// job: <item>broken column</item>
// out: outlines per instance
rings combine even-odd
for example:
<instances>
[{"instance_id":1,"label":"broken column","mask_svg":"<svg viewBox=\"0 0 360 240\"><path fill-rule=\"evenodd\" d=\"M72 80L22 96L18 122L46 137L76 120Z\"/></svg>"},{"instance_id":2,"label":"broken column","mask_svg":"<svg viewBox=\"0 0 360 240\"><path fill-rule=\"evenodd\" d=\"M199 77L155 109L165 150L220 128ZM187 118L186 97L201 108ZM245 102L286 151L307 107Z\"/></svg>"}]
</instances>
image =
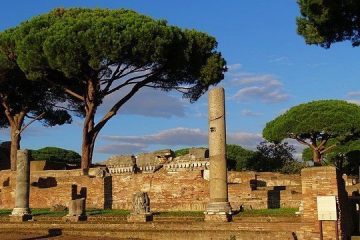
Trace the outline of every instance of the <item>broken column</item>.
<instances>
[{"instance_id":1,"label":"broken column","mask_svg":"<svg viewBox=\"0 0 360 240\"><path fill-rule=\"evenodd\" d=\"M85 221L87 220L86 209L85 202L86 204L86 199L84 198L78 198L80 199L70 200L68 208L69 210L69 212L63 219L68 222L72 222Z\"/></svg>"},{"instance_id":2,"label":"broken column","mask_svg":"<svg viewBox=\"0 0 360 240\"><path fill-rule=\"evenodd\" d=\"M210 169L210 201L208 204L205 214L205 221L231 221L231 207L228 201L227 176L226 153L226 136L225 113L225 97L224 88L215 88L210 91L208 96L209 122L209 147Z\"/></svg>"},{"instance_id":3,"label":"broken column","mask_svg":"<svg viewBox=\"0 0 360 240\"><path fill-rule=\"evenodd\" d=\"M30 179L30 168L29 155L28 150L17 150L17 161L16 182L15 203L15 207L12 212L10 216L10 221L16 222L20 222L25 221L32 219L32 215L29 206Z\"/></svg>"}]
</instances>

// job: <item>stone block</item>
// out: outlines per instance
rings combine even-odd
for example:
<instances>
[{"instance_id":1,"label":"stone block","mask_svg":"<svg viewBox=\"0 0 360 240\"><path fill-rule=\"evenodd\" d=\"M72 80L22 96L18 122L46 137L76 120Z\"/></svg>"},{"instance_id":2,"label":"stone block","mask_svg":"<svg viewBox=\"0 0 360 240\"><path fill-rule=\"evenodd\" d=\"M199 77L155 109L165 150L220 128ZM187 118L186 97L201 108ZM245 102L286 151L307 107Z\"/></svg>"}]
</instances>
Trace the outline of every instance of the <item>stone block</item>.
<instances>
[{"instance_id":1,"label":"stone block","mask_svg":"<svg viewBox=\"0 0 360 240\"><path fill-rule=\"evenodd\" d=\"M205 219L203 220L210 222L230 222L232 219L232 215L224 213L210 214L205 213Z\"/></svg>"},{"instance_id":2,"label":"stone block","mask_svg":"<svg viewBox=\"0 0 360 240\"><path fill-rule=\"evenodd\" d=\"M68 215L63 217L63 221L68 222L74 222L85 221L87 220L87 216L85 215L78 215L70 216Z\"/></svg>"},{"instance_id":3,"label":"stone block","mask_svg":"<svg viewBox=\"0 0 360 240\"><path fill-rule=\"evenodd\" d=\"M144 222L153 221L153 215L150 213L146 213L148 214L131 214L127 216L127 221L130 222Z\"/></svg>"},{"instance_id":4,"label":"stone block","mask_svg":"<svg viewBox=\"0 0 360 240\"><path fill-rule=\"evenodd\" d=\"M32 215L28 214L23 214L25 215L10 215L10 222L23 222L27 221L32 220Z\"/></svg>"}]
</instances>

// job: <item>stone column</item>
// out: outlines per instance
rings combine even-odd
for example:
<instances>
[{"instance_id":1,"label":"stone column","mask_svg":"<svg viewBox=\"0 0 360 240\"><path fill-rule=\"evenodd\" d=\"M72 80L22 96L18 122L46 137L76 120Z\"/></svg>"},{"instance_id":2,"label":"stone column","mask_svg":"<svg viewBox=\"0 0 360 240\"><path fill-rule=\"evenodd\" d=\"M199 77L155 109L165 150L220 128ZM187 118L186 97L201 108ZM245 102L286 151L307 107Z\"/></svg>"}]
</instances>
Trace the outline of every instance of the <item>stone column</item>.
<instances>
[{"instance_id":1,"label":"stone column","mask_svg":"<svg viewBox=\"0 0 360 240\"><path fill-rule=\"evenodd\" d=\"M28 150L17 150L17 161L16 182L15 203L15 207L12 212L10 216L10 220L16 222L26 221L32 219L31 210L30 212L29 203L30 181L30 166L29 155Z\"/></svg>"},{"instance_id":2,"label":"stone column","mask_svg":"<svg viewBox=\"0 0 360 240\"><path fill-rule=\"evenodd\" d=\"M209 118L208 116L209 124L209 147L210 169L210 201L208 204L205 217L205 220L213 221L229 221L231 216L231 208L228 199L227 177L226 154L226 136L225 113L225 94L223 88L214 88L209 93L208 98Z\"/></svg>"}]
</instances>

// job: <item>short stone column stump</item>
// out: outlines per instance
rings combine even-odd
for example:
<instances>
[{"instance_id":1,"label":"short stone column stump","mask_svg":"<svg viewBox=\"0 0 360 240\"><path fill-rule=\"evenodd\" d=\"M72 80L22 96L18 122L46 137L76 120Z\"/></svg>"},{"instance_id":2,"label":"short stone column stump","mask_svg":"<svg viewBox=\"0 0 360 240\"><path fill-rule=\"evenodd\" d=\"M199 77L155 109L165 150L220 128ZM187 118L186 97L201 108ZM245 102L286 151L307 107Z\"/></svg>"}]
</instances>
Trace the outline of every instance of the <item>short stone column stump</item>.
<instances>
[{"instance_id":1,"label":"short stone column stump","mask_svg":"<svg viewBox=\"0 0 360 240\"><path fill-rule=\"evenodd\" d=\"M87 216L85 212L85 198L81 198L79 199L71 200L69 203L69 211L68 215L64 216L63 219L64 221L69 222L74 222L85 221L87 220Z\"/></svg>"}]
</instances>

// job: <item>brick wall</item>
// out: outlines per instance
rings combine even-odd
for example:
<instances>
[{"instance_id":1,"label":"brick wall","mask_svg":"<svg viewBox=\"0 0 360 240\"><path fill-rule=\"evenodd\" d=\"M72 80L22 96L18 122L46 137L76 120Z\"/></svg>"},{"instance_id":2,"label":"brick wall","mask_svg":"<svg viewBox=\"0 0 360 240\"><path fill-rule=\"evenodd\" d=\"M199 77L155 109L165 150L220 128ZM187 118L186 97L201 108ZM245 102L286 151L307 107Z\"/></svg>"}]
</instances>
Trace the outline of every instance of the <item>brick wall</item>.
<instances>
[{"instance_id":1,"label":"brick wall","mask_svg":"<svg viewBox=\"0 0 360 240\"><path fill-rule=\"evenodd\" d=\"M125 174L113 175L105 178L101 178L82 176L80 170L66 170L32 171L31 176L30 203L32 208L41 208L50 207L55 204L61 204L66 205L74 194L72 189L76 188L78 195L86 189L87 201L87 206L93 208L131 209L132 193L139 191L145 191L149 193L152 210L196 210L200 211L205 210L209 195L209 188L208 181L203 179L201 170L168 173L163 169L155 173L144 174ZM229 190L229 199L234 209L239 209L241 204L244 207L254 209L267 208L271 202L269 200L270 193L274 191L274 187L261 187L252 190L250 181L255 177L255 173L251 172L237 173L233 172L229 174L230 182L228 186ZM15 192L15 174L7 170L0 172L0 208L13 208ZM289 186L275 190L275 195L279 199L275 199L275 203L282 207L298 207L300 203L301 197L299 194L299 186ZM278 179L287 177L279 175ZM262 178L269 181L270 178ZM294 178L289 175L288 178ZM272 181L274 185L274 177Z\"/></svg>"},{"instance_id":2,"label":"brick wall","mask_svg":"<svg viewBox=\"0 0 360 240\"><path fill-rule=\"evenodd\" d=\"M352 231L351 205L346 191L345 190L345 183L340 174L335 167L329 167L319 167L303 169L301 173L302 187L302 195L304 211L303 216L303 222L307 224L301 230L310 235L318 237L320 236L320 226L317 213L317 196L337 196L338 202L339 220L337 224L333 221L323 221L322 225L323 227L323 234L324 240L329 239L336 239L336 225L338 228L340 239L348 239Z\"/></svg>"}]
</instances>

